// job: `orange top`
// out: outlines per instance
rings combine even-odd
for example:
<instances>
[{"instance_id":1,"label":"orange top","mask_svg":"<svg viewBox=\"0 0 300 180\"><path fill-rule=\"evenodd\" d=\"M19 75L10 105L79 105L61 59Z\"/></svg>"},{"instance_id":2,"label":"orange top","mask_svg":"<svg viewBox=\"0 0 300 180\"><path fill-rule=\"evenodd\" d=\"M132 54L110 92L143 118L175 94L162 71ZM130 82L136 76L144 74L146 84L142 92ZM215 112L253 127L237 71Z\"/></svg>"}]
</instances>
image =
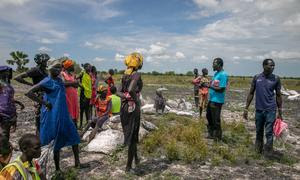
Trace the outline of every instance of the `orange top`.
<instances>
[{"instance_id":1,"label":"orange top","mask_svg":"<svg viewBox=\"0 0 300 180\"><path fill-rule=\"evenodd\" d=\"M96 112L98 117L102 117L105 112L107 111L108 105L111 100L111 99L112 98L108 97L104 100L102 100L99 98L96 99L95 108L96 106ZM112 114L111 110L109 113L109 116L113 115Z\"/></svg>"}]
</instances>

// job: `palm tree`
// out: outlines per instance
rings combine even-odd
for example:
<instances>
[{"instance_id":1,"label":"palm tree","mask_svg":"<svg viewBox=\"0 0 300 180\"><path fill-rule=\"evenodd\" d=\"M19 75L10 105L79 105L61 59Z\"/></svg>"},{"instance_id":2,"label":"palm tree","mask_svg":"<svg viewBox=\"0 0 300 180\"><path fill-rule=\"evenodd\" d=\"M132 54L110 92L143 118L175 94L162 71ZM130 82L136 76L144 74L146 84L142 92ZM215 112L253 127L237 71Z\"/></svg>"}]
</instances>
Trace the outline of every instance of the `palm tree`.
<instances>
[{"instance_id":1,"label":"palm tree","mask_svg":"<svg viewBox=\"0 0 300 180\"><path fill-rule=\"evenodd\" d=\"M17 65L17 69L15 69L19 72L23 72L27 70L28 70L28 68L24 66L28 63L29 63L28 55L21 51L14 51L16 52L11 52L10 55L12 58L13 59L6 60L7 63L11 65L17 64L15 65Z\"/></svg>"}]
</instances>

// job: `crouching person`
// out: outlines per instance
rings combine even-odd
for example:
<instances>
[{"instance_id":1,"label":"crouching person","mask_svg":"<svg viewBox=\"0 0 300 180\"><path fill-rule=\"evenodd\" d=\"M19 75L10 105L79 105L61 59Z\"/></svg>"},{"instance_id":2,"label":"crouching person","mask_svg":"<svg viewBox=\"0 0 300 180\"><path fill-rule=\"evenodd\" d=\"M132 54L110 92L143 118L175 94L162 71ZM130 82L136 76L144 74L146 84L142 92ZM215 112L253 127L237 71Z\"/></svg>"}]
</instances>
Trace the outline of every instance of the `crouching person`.
<instances>
[{"instance_id":1,"label":"crouching person","mask_svg":"<svg viewBox=\"0 0 300 180\"><path fill-rule=\"evenodd\" d=\"M21 156L19 156L16 160L9 164L1 171L0 176L0 180L30 180L28 179L37 180L46 179L44 175L42 174L41 169L38 163L33 159L35 158L39 158L41 154L41 144L39 139L36 135L30 134L24 134L19 141L19 147L22 152Z\"/></svg>"},{"instance_id":2,"label":"crouching person","mask_svg":"<svg viewBox=\"0 0 300 180\"><path fill-rule=\"evenodd\" d=\"M90 142L96 135L99 129L101 129L103 124L110 118L112 114L111 111L112 107L111 98L107 97L107 92L108 92L107 88L103 86L99 86L97 93L99 94L97 98L96 99L95 105L96 109L96 118L95 116L89 124L88 122L88 124L81 135L82 136L91 126L93 129L91 133L90 133L88 142Z\"/></svg>"}]
</instances>

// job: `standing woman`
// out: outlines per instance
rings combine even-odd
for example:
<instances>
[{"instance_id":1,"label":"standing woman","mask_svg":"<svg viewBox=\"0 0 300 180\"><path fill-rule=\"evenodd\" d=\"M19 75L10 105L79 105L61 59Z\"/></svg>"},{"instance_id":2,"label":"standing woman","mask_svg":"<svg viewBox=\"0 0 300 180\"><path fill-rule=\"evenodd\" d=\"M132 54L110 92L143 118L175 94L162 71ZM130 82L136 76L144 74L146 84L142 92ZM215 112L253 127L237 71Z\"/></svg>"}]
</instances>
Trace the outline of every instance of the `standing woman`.
<instances>
[{"instance_id":1,"label":"standing woman","mask_svg":"<svg viewBox=\"0 0 300 180\"><path fill-rule=\"evenodd\" d=\"M129 146L128 149L128 158L126 168L126 172L132 171L132 162L135 158L135 164L138 165L139 161L137 154L137 148L138 138L140 123L141 107L140 96L139 96L143 86L143 83L141 78L141 74L136 71L142 68L143 62L143 58L141 54L137 53L133 53L126 57L125 62L127 69L124 74L122 78L122 82L121 93L118 95L122 98L121 115L120 114L124 137L124 144Z\"/></svg>"},{"instance_id":2,"label":"standing woman","mask_svg":"<svg viewBox=\"0 0 300 180\"><path fill-rule=\"evenodd\" d=\"M77 122L79 115L78 93L77 88L79 84L80 83L76 80L74 72L74 62L71 60L69 59L63 62L63 70L61 73L62 80L63 80L65 85L66 91L66 99L69 113L77 129Z\"/></svg>"},{"instance_id":3,"label":"standing woman","mask_svg":"<svg viewBox=\"0 0 300 180\"><path fill-rule=\"evenodd\" d=\"M69 114L67 106L66 97L65 86L62 80L59 76L62 70L61 64L57 61L53 61L49 68L50 76L49 76L36 85L33 86L25 95L34 101L42 104L41 115L40 136L41 144L45 145L49 144L54 139L54 159L55 163L56 171L60 171L59 163L59 159L60 149L66 146L71 146L74 154L75 162L75 167L79 168L81 166L79 158L79 151L78 144L80 143L80 139L75 126ZM35 93L39 92L44 91L45 93L43 99L40 99Z\"/></svg>"}]
</instances>

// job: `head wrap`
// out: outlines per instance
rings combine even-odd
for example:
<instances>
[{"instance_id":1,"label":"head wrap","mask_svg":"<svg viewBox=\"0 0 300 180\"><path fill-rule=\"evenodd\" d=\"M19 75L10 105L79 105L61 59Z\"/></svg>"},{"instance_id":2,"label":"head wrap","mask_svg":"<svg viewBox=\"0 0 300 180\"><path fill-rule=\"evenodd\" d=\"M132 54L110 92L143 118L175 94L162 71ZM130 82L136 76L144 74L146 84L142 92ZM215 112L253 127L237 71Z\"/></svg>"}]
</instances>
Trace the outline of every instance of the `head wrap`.
<instances>
[{"instance_id":1,"label":"head wrap","mask_svg":"<svg viewBox=\"0 0 300 180\"><path fill-rule=\"evenodd\" d=\"M125 74L126 74L130 75L133 71L141 68L143 64L143 56L139 53L135 52L133 53L132 53L126 57L124 62L127 67L126 72L125 70Z\"/></svg>"},{"instance_id":2,"label":"head wrap","mask_svg":"<svg viewBox=\"0 0 300 180\"><path fill-rule=\"evenodd\" d=\"M107 91L107 87L103 86L104 85L99 85L98 89L97 90L98 93L103 93L101 92Z\"/></svg>"},{"instance_id":3,"label":"head wrap","mask_svg":"<svg viewBox=\"0 0 300 180\"><path fill-rule=\"evenodd\" d=\"M73 65L75 63L70 59L68 59L64 61L63 64L64 69L67 69Z\"/></svg>"},{"instance_id":4,"label":"head wrap","mask_svg":"<svg viewBox=\"0 0 300 180\"><path fill-rule=\"evenodd\" d=\"M13 71L12 73L12 68L8 66L0 66L0 72L3 72L8 71L10 73L8 78L11 79L12 79Z\"/></svg>"},{"instance_id":5,"label":"head wrap","mask_svg":"<svg viewBox=\"0 0 300 180\"><path fill-rule=\"evenodd\" d=\"M52 69L53 68L58 65L62 65L63 64L59 61L61 60L55 60L51 61L48 61L48 70Z\"/></svg>"},{"instance_id":6,"label":"head wrap","mask_svg":"<svg viewBox=\"0 0 300 180\"><path fill-rule=\"evenodd\" d=\"M38 53L40 54L36 54L34 58L34 60L38 65L44 63L42 62L47 62L50 58L48 54L42 53Z\"/></svg>"}]
</instances>

